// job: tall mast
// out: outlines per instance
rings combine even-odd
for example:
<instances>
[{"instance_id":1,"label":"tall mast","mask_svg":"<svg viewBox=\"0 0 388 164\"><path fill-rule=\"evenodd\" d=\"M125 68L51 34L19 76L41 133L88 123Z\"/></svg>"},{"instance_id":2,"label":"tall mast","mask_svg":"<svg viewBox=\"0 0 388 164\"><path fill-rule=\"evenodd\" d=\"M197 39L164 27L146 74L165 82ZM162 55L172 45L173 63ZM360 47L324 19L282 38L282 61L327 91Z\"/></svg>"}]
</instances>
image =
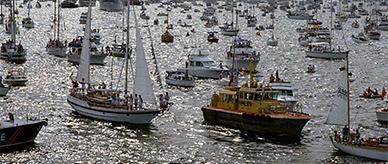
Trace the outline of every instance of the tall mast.
<instances>
[{"instance_id":1,"label":"tall mast","mask_svg":"<svg viewBox=\"0 0 388 164\"><path fill-rule=\"evenodd\" d=\"M332 37L332 30L333 26L332 28L333 21L332 23L333 19L333 4L332 0L330 1L331 5L330 12L331 12L330 19L330 28L329 29L330 33L330 37ZM332 38L330 38L330 43L329 41L330 49L333 49L331 48L332 46Z\"/></svg>"},{"instance_id":2,"label":"tall mast","mask_svg":"<svg viewBox=\"0 0 388 164\"><path fill-rule=\"evenodd\" d=\"M128 0L127 11L127 17L126 22L127 20L127 24L126 29L127 27L126 34L126 45L125 49L126 47L125 63L125 81L124 92L127 93L128 89L128 65L129 49L129 21L130 11L129 13L130 7L130 1Z\"/></svg>"},{"instance_id":3,"label":"tall mast","mask_svg":"<svg viewBox=\"0 0 388 164\"><path fill-rule=\"evenodd\" d=\"M60 9L58 6L57 11L58 9L57 19L58 23L57 24L57 39L59 42L60 38L60 35L59 37L60 31ZM61 0L58 0L58 5L59 3L59 1Z\"/></svg>"},{"instance_id":4,"label":"tall mast","mask_svg":"<svg viewBox=\"0 0 388 164\"><path fill-rule=\"evenodd\" d=\"M348 90L347 97L347 102L348 104L347 109L348 107L347 111L348 110L347 114L348 120L348 127L350 130L350 92L349 88L350 90L349 84L350 86L349 77L349 64L348 55L346 55L346 71L347 75L346 73L347 77L346 75L347 79L346 78L347 82L347 92Z\"/></svg>"},{"instance_id":5,"label":"tall mast","mask_svg":"<svg viewBox=\"0 0 388 164\"><path fill-rule=\"evenodd\" d=\"M57 17L56 15L57 13L56 12L57 8L56 10L57 4L57 0L55 0L54 3L54 9L53 13L54 13L53 23L53 27L54 33L53 32L54 40L56 39L56 21Z\"/></svg>"},{"instance_id":6,"label":"tall mast","mask_svg":"<svg viewBox=\"0 0 388 164\"><path fill-rule=\"evenodd\" d=\"M124 30L125 22L125 18L124 20L125 16L125 7L123 4L123 9L122 16L123 14L122 19L122 30ZM125 37L124 31L122 31L122 36L121 40L122 38L122 43L124 43L124 39ZM116 40L115 38L115 42L118 42Z\"/></svg>"},{"instance_id":7,"label":"tall mast","mask_svg":"<svg viewBox=\"0 0 388 164\"><path fill-rule=\"evenodd\" d=\"M236 16L235 14L236 22L235 28L237 31L238 27L238 20L237 9L235 10L236 14L235 12ZM237 7L237 2L236 5ZM237 33L236 32L236 34L237 34Z\"/></svg>"},{"instance_id":8,"label":"tall mast","mask_svg":"<svg viewBox=\"0 0 388 164\"><path fill-rule=\"evenodd\" d=\"M13 0L12 3L11 20L12 18L12 27L11 31L12 29L11 42L12 40L15 44L16 42L16 28L15 13L15 0Z\"/></svg>"}]
</instances>

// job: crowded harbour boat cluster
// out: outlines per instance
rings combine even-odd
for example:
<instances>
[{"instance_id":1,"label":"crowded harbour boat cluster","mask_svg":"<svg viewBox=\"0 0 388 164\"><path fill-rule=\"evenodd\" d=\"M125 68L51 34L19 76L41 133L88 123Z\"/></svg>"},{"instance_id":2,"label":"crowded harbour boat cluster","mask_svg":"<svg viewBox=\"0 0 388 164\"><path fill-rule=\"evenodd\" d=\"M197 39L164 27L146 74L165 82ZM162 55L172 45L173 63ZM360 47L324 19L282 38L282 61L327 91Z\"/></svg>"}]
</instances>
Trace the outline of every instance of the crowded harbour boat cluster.
<instances>
[{"instance_id":1,"label":"crowded harbour boat cluster","mask_svg":"<svg viewBox=\"0 0 388 164\"><path fill-rule=\"evenodd\" d=\"M161 0L78 0L49 1L41 0L1 0L0 29L1 46L0 59L0 163L34 161L38 163L75 162L171 162L258 163L266 161L278 163L323 162L367 162L388 161L388 132L387 69L388 0L365 1L357 0L271 0L227 1L205 0L201 1Z\"/></svg>"}]
</instances>

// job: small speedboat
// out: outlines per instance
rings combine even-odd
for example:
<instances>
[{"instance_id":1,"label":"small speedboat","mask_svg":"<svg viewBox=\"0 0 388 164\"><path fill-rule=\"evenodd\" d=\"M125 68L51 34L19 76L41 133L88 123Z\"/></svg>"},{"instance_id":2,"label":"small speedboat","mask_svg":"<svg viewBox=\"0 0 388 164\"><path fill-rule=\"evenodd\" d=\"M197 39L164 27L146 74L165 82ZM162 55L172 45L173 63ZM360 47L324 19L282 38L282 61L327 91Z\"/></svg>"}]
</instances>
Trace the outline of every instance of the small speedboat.
<instances>
[{"instance_id":1,"label":"small speedboat","mask_svg":"<svg viewBox=\"0 0 388 164\"><path fill-rule=\"evenodd\" d=\"M170 31L166 30L164 34L162 34L161 39L162 42L167 43L172 43L174 40L174 38L172 34L168 32Z\"/></svg>"},{"instance_id":2,"label":"small speedboat","mask_svg":"<svg viewBox=\"0 0 388 164\"><path fill-rule=\"evenodd\" d=\"M274 36L273 34L271 37L271 39L270 37L267 41L267 45L270 46L277 46L278 45L278 41Z\"/></svg>"},{"instance_id":3,"label":"small speedboat","mask_svg":"<svg viewBox=\"0 0 388 164\"><path fill-rule=\"evenodd\" d=\"M365 43L369 42L369 38L363 33L359 33L358 35L353 35L351 36L353 41L357 43Z\"/></svg>"},{"instance_id":4,"label":"small speedboat","mask_svg":"<svg viewBox=\"0 0 388 164\"><path fill-rule=\"evenodd\" d=\"M193 76L189 75L188 75L187 71L186 73L179 71L167 71L166 82L169 85L171 85L185 87L194 87L194 80Z\"/></svg>"},{"instance_id":5,"label":"small speedboat","mask_svg":"<svg viewBox=\"0 0 388 164\"><path fill-rule=\"evenodd\" d=\"M307 68L307 73L315 73L315 66L310 64Z\"/></svg>"},{"instance_id":6,"label":"small speedboat","mask_svg":"<svg viewBox=\"0 0 388 164\"><path fill-rule=\"evenodd\" d=\"M27 77L24 75L23 71L16 69L13 69L9 70L7 75L3 81L5 83L9 85L7 86L25 86L27 81L28 81Z\"/></svg>"},{"instance_id":7,"label":"small speedboat","mask_svg":"<svg viewBox=\"0 0 388 164\"><path fill-rule=\"evenodd\" d=\"M216 43L220 40L216 37L215 33L217 32L208 32L208 37L207 38L208 42L212 43Z\"/></svg>"}]
</instances>

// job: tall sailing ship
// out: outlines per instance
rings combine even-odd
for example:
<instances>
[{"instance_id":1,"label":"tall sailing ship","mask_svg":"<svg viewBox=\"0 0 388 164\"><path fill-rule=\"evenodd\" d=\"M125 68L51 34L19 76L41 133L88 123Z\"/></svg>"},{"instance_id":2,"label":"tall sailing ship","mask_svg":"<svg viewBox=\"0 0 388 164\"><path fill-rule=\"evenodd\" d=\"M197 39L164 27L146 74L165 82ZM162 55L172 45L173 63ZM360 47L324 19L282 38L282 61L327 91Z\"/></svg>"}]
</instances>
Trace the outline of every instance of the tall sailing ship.
<instances>
[{"instance_id":1,"label":"tall sailing ship","mask_svg":"<svg viewBox=\"0 0 388 164\"><path fill-rule=\"evenodd\" d=\"M46 50L49 55L53 55L58 57L62 57L62 58L66 57L67 45L66 46L67 42L63 43L60 38L60 22L61 18L60 15L59 0L58 1L54 1L54 8L53 29L54 27L53 39L50 39L46 46Z\"/></svg>"},{"instance_id":2,"label":"tall sailing ship","mask_svg":"<svg viewBox=\"0 0 388 164\"><path fill-rule=\"evenodd\" d=\"M90 47L91 13L91 6L89 6L85 31L85 37L82 46L81 58L76 80L73 81L73 87L67 99L68 102L77 113L89 117L102 120L122 123L137 124L150 124L152 119L153 119L162 111L157 108L154 92L148 69L147 63L145 59L145 53L135 13L136 35L136 67L133 94L130 94L127 88L128 78L128 47L127 50L125 60L125 89L122 91L117 89L95 89L89 86L85 87L86 84L90 84ZM133 105L131 95L136 95L133 97L135 104L137 103L136 98L140 101L138 105ZM129 29L129 6L128 7L127 28ZM129 31L127 29L127 43L129 43ZM118 95L123 92L124 92L124 99ZM78 82L81 84L81 88L77 87ZM142 99L145 105L140 105Z\"/></svg>"},{"instance_id":3,"label":"tall sailing ship","mask_svg":"<svg viewBox=\"0 0 388 164\"><path fill-rule=\"evenodd\" d=\"M16 27L15 12L15 1L13 0L10 12L10 17L7 23L6 28L8 28L11 32L11 40L7 40L6 42L1 45L0 58L17 64L21 64L26 62L27 60L26 55L27 55L26 51L21 44L22 43L17 44L16 35L16 31L17 25Z\"/></svg>"}]
</instances>

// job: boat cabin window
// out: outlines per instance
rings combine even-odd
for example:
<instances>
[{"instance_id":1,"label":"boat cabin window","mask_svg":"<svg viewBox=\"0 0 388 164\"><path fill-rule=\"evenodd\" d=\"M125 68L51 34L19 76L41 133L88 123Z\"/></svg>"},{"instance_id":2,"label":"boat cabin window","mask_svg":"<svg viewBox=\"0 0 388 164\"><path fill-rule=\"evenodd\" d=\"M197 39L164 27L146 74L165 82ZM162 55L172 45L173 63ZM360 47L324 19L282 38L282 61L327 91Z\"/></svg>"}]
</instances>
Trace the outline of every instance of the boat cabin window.
<instances>
[{"instance_id":1,"label":"boat cabin window","mask_svg":"<svg viewBox=\"0 0 388 164\"><path fill-rule=\"evenodd\" d=\"M253 100L254 97L254 93L245 92L241 92L240 95L240 99L251 100Z\"/></svg>"},{"instance_id":2,"label":"boat cabin window","mask_svg":"<svg viewBox=\"0 0 388 164\"><path fill-rule=\"evenodd\" d=\"M261 100L263 98L262 93L255 93L255 100Z\"/></svg>"},{"instance_id":3,"label":"boat cabin window","mask_svg":"<svg viewBox=\"0 0 388 164\"><path fill-rule=\"evenodd\" d=\"M235 96L230 94L224 94L223 97L223 101L226 102L234 102Z\"/></svg>"},{"instance_id":4,"label":"boat cabin window","mask_svg":"<svg viewBox=\"0 0 388 164\"><path fill-rule=\"evenodd\" d=\"M195 66L202 66L204 65L200 62L195 62Z\"/></svg>"}]
</instances>

